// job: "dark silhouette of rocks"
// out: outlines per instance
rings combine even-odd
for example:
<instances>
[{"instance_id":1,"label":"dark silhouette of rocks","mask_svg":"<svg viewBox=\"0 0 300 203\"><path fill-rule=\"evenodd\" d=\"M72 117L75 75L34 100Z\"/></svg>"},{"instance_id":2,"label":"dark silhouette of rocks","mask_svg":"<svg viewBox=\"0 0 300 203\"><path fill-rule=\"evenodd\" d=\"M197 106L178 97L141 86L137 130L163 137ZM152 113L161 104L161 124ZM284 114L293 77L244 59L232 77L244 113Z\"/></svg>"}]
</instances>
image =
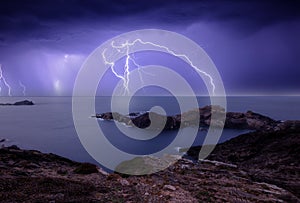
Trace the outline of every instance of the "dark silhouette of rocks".
<instances>
[{"instance_id":1,"label":"dark silhouette of rocks","mask_svg":"<svg viewBox=\"0 0 300 203\"><path fill-rule=\"evenodd\" d=\"M268 117L251 111L247 111L246 113L231 112L227 112L226 117L225 127L227 128L242 129L265 130L263 131L270 130L271 130L276 127L279 123L279 121L276 121Z\"/></svg>"},{"instance_id":2,"label":"dark silhouette of rocks","mask_svg":"<svg viewBox=\"0 0 300 203\"><path fill-rule=\"evenodd\" d=\"M1 106L13 106L11 105L15 106L28 105L33 105L35 104L31 101L27 100L22 100L24 101L20 101L13 103L0 103Z\"/></svg>"},{"instance_id":3,"label":"dark silhouette of rocks","mask_svg":"<svg viewBox=\"0 0 300 203\"><path fill-rule=\"evenodd\" d=\"M12 105L34 105L34 103L33 102L28 100L25 100L23 101L16 102Z\"/></svg>"},{"instance_id":4,"label":"dark silhouette of rocks","mask_svg":"<svg viewBox=\"0 0 300 203\"><path fill-rule=\"evenodd\" d=\"M126 125L133 126L144 129L150 126L152 120L153 126L158 127L164 123L165 123L165 126L161 126L163 130L175 130L181 127L197 126L202 127L207 127L211 125L215 127L221 127L237 129L266 130L271 130L277 127L280 122L263 115L249 111L245 113L233 112L229 112L225 113L224 108L217 106L207 106L195 110L191 110L182 114L171 116L165 116L152 112L147 112L142 114L138 113L132 113L128 115L122 115L116 112L110 112L98 114L94 117L100 118L106 120L115 120L119 122L125 123ZM221 119L219 120L211 120L212 110L216 116L217 115L223 116L226 114L226 119L224 124ZM197 118L200 118L199 122L198 123Z\"/></svg>"}]
</instances>

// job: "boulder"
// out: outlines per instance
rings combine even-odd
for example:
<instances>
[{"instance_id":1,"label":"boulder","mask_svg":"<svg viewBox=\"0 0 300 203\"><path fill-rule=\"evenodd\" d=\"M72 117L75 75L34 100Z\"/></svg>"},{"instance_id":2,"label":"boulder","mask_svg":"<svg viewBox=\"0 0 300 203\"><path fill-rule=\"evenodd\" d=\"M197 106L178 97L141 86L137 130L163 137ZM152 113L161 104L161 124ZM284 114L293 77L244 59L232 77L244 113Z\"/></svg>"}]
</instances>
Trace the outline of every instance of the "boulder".
<instances>
[{"instance_id":1,"label":"boulder","mask_svg":"<svg viewBox=\"0 0 300 203\"><path fill-rule=\"evenodd\" d=\"M81 174L85 174L98 173L98 170L96 165L89 163L81 163L74 171L74 173Z\"/></svg>"}]
</instances>

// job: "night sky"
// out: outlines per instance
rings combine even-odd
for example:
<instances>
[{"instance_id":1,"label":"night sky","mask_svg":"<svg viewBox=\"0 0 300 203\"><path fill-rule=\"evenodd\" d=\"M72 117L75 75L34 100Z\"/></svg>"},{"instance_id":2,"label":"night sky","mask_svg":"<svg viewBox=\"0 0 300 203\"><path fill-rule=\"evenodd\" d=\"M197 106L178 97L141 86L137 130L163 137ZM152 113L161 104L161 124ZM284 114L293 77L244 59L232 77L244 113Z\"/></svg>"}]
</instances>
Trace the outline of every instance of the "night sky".
<instances>
[{"instance_id":1,"label":"night sky","mask_svg":"<svg viewBox=\"0 0 300 203\"><path fill-rule=\"evenodd\" d=\"M300 95L300 1L265 1L255 0L251 1L171 0L153 0L149 1L135 0L85 0L2 0L0 4L0 64L2 64L3 75L11 87L13 96L23 95L19 81L26 86L26 94L34 96L71 95L76 75L85 59L91 52L105 41L115 36L129 31L152 28L163 29L180 33L195 41L204 49L214 62L222 78L227 95ZM2 80L0 80L1 96L6 96L8 92ZM193 76L187 80L194 80Z\"/></svg>"}]
</instances>

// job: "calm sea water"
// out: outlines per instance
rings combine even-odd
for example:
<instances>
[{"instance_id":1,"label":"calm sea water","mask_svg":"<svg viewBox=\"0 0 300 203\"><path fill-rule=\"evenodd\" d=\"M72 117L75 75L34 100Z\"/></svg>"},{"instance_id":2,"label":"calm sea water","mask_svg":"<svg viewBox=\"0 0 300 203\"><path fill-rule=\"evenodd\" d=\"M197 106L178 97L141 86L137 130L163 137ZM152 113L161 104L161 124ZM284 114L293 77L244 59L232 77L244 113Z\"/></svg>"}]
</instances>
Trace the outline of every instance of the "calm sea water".
<instances>
[{"instance_id":1,"label":"calm sea water","mask_svg":"<svg viewBox=\"0 0 300 203\"><path fill-rule=\"evenodd\" d=\"M75 129L72 118L72 97L33 97L28 99L34 101L36 105L32 106L0 106L0 138L6 138L5 146L15 144L22 148L39 150L43 152L52 152L72 159L78 161L83 161L96 163L90 155L85 151L80 142ZM300 97L262 97L227 97L227 111L234 111L243 112L250 110L269 116L277 120L300 120ZM109 122L99 121L99 125L112 144L124 151L137 154L146 154L155 152L167 146L173 140L177 133L176 131L162 133L154 139L146 140L134 140L122 134L115 126L114 122ZM151 107L161 105L169 115L176 114L180 112L175 98L169 97L134 97L129 106L130 112L148 111ZM110 111L110 97L98 97L96 100L96 112L102 113ZM245 132L240 130L224 130L219 142L223 142ZM20 97L0 97L0 103L20 101L25 98ZM207 132L199 131L197 137L194 142L194 145L201 145ZM205 97L198 97L199 106L204 106L210 104L209 98Z\"/></svg>"}]
</instances>

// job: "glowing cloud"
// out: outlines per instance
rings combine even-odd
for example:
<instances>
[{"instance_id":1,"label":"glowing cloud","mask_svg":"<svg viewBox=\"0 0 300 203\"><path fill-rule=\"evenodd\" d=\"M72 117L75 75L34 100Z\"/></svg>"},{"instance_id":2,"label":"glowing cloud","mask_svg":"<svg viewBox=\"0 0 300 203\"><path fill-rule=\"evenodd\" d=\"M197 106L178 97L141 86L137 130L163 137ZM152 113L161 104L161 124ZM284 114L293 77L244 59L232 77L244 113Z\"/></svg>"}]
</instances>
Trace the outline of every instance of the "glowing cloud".
<instances>
[{"instance_id":1,"label":"glowing cloud","mask_svg":"<svg viewBox=\"0 0 300 203\"><path fill-rule=\"evenodd\" d=\"M59 80L55 80L53 84L54 86L55 91L58 93L61 91L61 84Z\"/></svg>"}]
</instances>

